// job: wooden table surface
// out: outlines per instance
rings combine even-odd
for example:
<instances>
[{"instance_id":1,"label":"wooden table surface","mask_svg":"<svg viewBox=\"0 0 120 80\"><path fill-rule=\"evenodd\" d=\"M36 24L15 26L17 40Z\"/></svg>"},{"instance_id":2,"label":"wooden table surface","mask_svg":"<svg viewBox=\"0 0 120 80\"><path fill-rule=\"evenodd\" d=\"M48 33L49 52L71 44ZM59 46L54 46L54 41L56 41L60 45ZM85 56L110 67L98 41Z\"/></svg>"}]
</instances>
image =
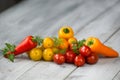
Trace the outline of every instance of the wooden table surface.
<instances>
[{"instance_id":1,"label":"wooden table surface","mask_svg":"<svg viewBox=\"0 0 120 80\"><path fill-rule=\"evenodd\" d=\"M92 36L98 37L105 45L109 45L119 53L120 53L120 36L119 38L120 32L120 0L66 0L25 0L1 13L0 14L0 48L2 48L6 45L3 44L7 42L14 44L17 44L25 37L29 35L39 35L43 37L51 36L55 36L59 35L57 33L60 27L64 25L68 25L72 27L75 33L75 37L79 40ZM29 59L26 55L27 54L20 55L15 58L15 62L13 63L6 59L2 56L2 52L0 52L0 80L120 80L120 58L100 58L97 64L93 65L90 65L86 64L82 67L77 67L72 64L68 64L58 65L52 62L38 61L36 62Z\"/></svg>"}]
</instances>

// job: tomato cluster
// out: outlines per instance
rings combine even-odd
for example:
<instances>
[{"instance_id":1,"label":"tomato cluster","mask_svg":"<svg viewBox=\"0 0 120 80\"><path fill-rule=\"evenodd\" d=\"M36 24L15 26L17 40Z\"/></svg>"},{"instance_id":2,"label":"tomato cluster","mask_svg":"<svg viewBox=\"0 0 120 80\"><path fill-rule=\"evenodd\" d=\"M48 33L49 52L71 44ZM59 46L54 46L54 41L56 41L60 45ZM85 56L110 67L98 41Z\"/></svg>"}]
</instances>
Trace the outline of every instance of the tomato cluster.
<instances>
[{"instance_id":1,"label":"tomato cluster","mask_svg":"<svg viewBox=\"0 0 120 80\"><path fill-rule=\"evenodd\" d=\"M43 51L38 53L40 54L38 55L41 55L40 59L39 56L38 56L36 51L34 49L31 51L29 52L32 54L29 54L31 59L35 61L38 60L42 59L41 58L41 56L43 60L48 61L53 61L58 64L68 63L73 64L79 67L79 66L83 66L86 63L91 64L95 64L98 60L98 55L92 52L90 48L84 44L85 40L79 40L79 41L74 37L74 33L71 27L67 26L65 26L61 28L60 29L58 32L58 38L56 37L48 37L44 38L41 46L37 48L39 48L39 49Z\"/></svg>"},{"instance_id":2,"label":"tomato cluster","mask_svg":"<svg viewBox=\"0 0 120 80\"><path fill-rule=\"evenodd\" d=\"M79 67L80 66L82 66L86 63L91 64L95 64L98 60L98 56L97 54L92 52L90 48L84 44L85 40L76 41L78 40L74 37L74 33L71 27L67 26L65 26L61 28L58 32L58 36L61 38L62 38L66 39L68 43L68 47L65 52L61 54L61 53L54 54L53 59L54 62L58 64L68 63L73 64Z\"/></svg>"},{"instance_id":3,"label":"tomato cluster","mask_svg":"<svg viewBox=\"0 0 120 80\"><path fill-rule=\"evenodd\" d=\"M60 64L62 64L66 62L66 63L70 63L75 65L79 67L80 66L82 66L86 63L91 64L95 64L98 60L98 55L92 52L90 48L88 46L84 45L83 46L79 48L79 54L74 52L73 50L68 50L63 54L59 53L54 55L53 59L55 63Z\"/></svg>"}]
</instances>

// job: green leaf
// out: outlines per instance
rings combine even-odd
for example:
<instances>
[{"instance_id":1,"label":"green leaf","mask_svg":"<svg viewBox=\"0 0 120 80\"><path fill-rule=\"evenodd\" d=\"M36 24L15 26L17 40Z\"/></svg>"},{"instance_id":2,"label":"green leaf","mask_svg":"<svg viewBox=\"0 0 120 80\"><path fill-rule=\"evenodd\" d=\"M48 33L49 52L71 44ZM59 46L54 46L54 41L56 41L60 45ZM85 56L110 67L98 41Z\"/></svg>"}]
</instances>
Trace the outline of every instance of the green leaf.
<instances>
[{"instance_id":1,"label":"green leaf","mask_svg":"<svg viewBox=\"0 0 120 80\"><path fill-rule=\"evenodd\" d=\"M9 52L14 52L15 50L15 45L7 43L5 43L6 47L2 49L2 50L3 55L5 55Z\"/></svg>"},{"instance_id":2,"label":"green leaf","mask_svg":"<svg viewBox=\"0 0 120 80\"><path fill-rule=\"evenodd\" d=\"M67 49L62 49L58 51L60 52L58 53L65 54L66 50Z\"/></svg>"},{"instance_id":3,"label":"green leaf","mask_svg":"<svg viewBox=\"0 0 120 80\"><path fill-rule=\"evenodd\" d=\"M84 44L86 40L84 38L83 40L79 40L78 43L78 48L82 47Z\"/></svg>"},{"instance_id":4,"label":"green leaf","mask_svg":"<svg viewBox=\"0 0 120 80\"><path fill-rule=\"evenodd\" d=\"M12 52L16 51L15 50L15 45L7 43L5 43L6 47L6 49Z\"/></svg>"},{"instance_id":5,"label":"green leaf","mask_svg":"<svg viewBox=\"0 0 120 80\"><path fill-rule=\"evenodd\" d=\"M56 37L52 37L54 44L55 47L57 47L62 43L62 39Z\"/></svg>"},{"instance_id":6,"label":"green leaf","mask_svg":"<svg viewBox=\"0 0 120 80\"><path fill-rule=\"evenodd\" d=\"M1 50L4 56L8 51L9 51L6 47L5 48Z\"/></svg>"},{"instance_id":7,"label":"green leaf","mask_svg":"<svg viewBox=\"0 0 120 80\"><path fill-rule=\"evenodd\" d=\"M9 60L13 62L14 62L14 54L9 54L8 57Z\"/></svg>"},{"instance_id":8,"label":"green leaf","mask_svg":"<svg viewBox=\"0 0 120 80\"><path fill-rule=\"evenodd\" d=\"M78 47L79 46L72 46L72 49L74 53L79 54Z\"/></svg>"}]
</instances>

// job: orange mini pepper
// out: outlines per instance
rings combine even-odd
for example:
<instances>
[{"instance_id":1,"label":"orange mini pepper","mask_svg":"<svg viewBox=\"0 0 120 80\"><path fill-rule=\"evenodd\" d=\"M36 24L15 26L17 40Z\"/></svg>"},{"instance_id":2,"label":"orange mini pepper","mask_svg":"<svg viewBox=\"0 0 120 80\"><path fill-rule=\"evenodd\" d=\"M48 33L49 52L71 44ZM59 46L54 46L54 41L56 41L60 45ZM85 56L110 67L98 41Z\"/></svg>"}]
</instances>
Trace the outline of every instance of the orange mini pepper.
<instances>
[{"instance_id":1,"label":"orange mini pepper","mask_svg":"<svg viewBox=\"0 0 120 80\"><path fill-rule=\"evenodd\" d=\"M97 53L99 55L101 55L105 57L118 57L119 56L118 52L117 52L111 48L107 46L102 43L101 43L99 39L95 37L90 37L86 40L85 44L91 48L92 52Z\"/></svg>"}]
</instances>

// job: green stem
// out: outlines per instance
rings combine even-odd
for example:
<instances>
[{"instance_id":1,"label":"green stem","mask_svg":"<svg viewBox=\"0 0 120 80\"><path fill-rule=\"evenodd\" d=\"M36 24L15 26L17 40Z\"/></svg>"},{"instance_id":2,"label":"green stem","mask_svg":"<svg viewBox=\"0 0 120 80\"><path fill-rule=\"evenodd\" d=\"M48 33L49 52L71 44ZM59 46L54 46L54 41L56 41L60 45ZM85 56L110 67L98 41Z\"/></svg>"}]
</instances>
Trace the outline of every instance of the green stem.
<instances>
[{"instance_id":1,"label":"green stem","mask_svg":"<svg viewBox=\"0 0 120 80\"><path fill-rule=\"evenodd\" d=\"M70 32L68 28L64 28L66 29L63 29L64 34L65 33L69 33Z\"/></svg>"},{"instance_id":2,"label":"green stem","mask_svg":"<svg viewBox=\"0 0 120 80\"><path fill-rule=\"evenodd\" d=\"M88 46L89 46L93 45L94 41L92 40L88 42L87 45Z\"/></svg>"},{"instance_id":3,"label":"green stem","mask_svg":"<svg viewBox=\"0 0 120 80\"><path fill-rule=\"evenodd\" d=\"M42 38L38 36L34 36L32 39L32 41L37 42L38 45L41 45L43 43L43 39Z\"/></svg>"}]
</instances>

